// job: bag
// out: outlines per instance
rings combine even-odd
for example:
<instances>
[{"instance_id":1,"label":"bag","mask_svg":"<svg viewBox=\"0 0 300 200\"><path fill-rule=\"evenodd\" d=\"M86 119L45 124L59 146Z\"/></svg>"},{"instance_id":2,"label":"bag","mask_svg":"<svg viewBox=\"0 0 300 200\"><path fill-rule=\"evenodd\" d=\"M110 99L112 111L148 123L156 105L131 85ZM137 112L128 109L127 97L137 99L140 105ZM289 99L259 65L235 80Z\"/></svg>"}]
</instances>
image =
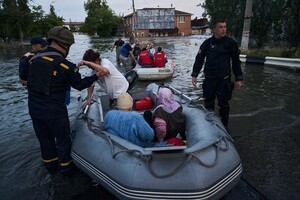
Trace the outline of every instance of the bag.
<instances>
[{"instance_id":1,"label":"bag","mask_svg":"<svg viewBox=\"0 0 300 200\"><path fill-rule=\"evenodd\" d=\"M187 144L185 142L180 139L176 137L172 137L174 138L169 138L166 142L166 144L173 144L175 146L184 146Z\"/></svg>"},{"instance_id":2,"label":"bag","mask_svg":"<svg viewBox=\"0 0 300 200\"><path fill-rule=\"evenodd\" d=\"M147 97L140 99L136 100L134 103L134 108L136 111L143 110L147 110L152 108L152 103L151 98L147 96Z\"/></svg>"}]
</instances>

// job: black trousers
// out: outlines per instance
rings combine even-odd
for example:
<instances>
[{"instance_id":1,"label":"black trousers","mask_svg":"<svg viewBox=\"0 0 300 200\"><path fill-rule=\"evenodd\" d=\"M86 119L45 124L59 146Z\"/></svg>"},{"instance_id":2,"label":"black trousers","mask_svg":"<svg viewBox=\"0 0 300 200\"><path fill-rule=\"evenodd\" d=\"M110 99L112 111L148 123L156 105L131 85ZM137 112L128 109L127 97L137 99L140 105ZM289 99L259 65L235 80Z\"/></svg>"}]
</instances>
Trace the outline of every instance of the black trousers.
<instances>
[{"instance_id":1,"label":"black trousers","mask_svg":"<svg viewBox=\"0 0 300 200\"><path fill-rule=\"evenodd\" d=\"M68 118L52 119L42 119L32 118L33 125L35 132L40 144L41 152L44 164L46 168L50 173L55 173L58 169L62 172L67 171L73 166L72 159L70 154L71 150L70 125Z\"/></svg>"},{"instance_id":2,"label":"black trousers","mask_svg":"<svg viewBox=\"0 0 300 200\"><path fill-rule=\"evenodd\" d=\"M205 79L202 86L203 88L203 93L205 108L209 110L214 111L215 107L215 101L216 97L218 99L219 113L222 122L225 127L228 128L228 122L230 109L229 100L231 99L234 86L234 84L231 80L229 76L225 78L216 79L212 79L206 78Z\"/></svg>"}]
</instances>

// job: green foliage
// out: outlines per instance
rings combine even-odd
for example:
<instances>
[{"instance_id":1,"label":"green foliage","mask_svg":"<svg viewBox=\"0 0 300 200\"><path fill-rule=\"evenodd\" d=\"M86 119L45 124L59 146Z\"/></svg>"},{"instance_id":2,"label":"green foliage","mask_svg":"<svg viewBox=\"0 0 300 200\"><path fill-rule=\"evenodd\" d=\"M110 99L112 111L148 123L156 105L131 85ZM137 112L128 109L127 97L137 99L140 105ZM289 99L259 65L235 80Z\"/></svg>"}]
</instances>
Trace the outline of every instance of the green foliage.
<instances>
[{"instance_id":1,"label":"green foliage","mask_svg":"<svg viewBox=\"0 0 300 200\"><path fill-rule=\"evenodd\" d=\"M300 0L253 0L253 5L252 9L253 15L251 22L250 39L254 40L257 47L263 47L269 44L275 44L280 45L286 43L291 47L299 47L300 39ZM211 24L218 19L225 19L227 22L227 26L228 34L234 37L239 41L241 40L246 2L246 0L233 0L229 1L217 0L206 0L204 4L200 5L205 9L211 20Z\"/></svg>"},{"instance_id":2,"label":"green foliage","mask_svg":"<svg viewBox=\"0 0 300 200\"><path fill-rule=\"evenodd\" d=\"M87 17L86 17L84 25L82 27L81 31L88 33L89 35L93 35L96 34L102 37L107 37L111 36L116 32L117 28L117 27L122 21L122 19L114 14L114 13L109 7L106 3L106 1L98 0L88 0L84 5L85 10L87 13Z\"/></svg>"},{"instance_id":3,"label":"green foliage","mask_svg":"<svg viewBox=\"0 0 300 200\"><path fill-rule=\"evenodd\" d=\"M37 35L46 36L47 32L54 26L63 25L63 18L56 15L55 10L53 5L50 5L50 10L49 14L45 14L41 6L33 6L31 11L28 5L28 0L4 0L0 5L0 16L1 20L0 25L0 38L8 39L8 41L18 39L22 42L23 41L23 37L28 39L32 37L33 35Z\"/></svg>"},{"instance_id":4,"label":"green foliage","mask_svg":"<svg viewBox=\"0 0 300 200\"><path fill-rule=\"evenodd\" d=\"M228 34L234 37L238 40L241 39L243 24L243 19L245 7L245 2L240 0L222 1L224 0L206 0L204 5L203 3L203 7L207 12L210 17L210 24L211 28L213 27L213 23L218 19L222 19L226 20L227 24L227 28Z\"/></svg>"}]
</instances>

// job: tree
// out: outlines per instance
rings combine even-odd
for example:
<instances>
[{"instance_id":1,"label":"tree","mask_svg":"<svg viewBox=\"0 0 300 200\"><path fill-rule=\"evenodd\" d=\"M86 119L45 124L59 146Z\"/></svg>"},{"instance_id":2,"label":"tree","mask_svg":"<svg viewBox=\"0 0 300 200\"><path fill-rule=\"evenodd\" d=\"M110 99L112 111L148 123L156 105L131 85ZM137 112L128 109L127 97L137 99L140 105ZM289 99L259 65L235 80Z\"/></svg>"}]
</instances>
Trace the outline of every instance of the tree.
<instances>
[{"instance_id":1,"label":"tree","mask_svg":"<svg viewBox=\"0 0 300 200\"><path fill-rule=\"evenodd\" d=\"M251 31L255 37L257 42L258 47L262 47L264 44L270 40L270 36L269 32L270 32L272 26L271 11L271 6L270 6L273 0L254 0L253 9L253 19L251 27Z\"/></svg>"},{"instance_id":2,"label":"tree","mask_svg":"<svg viewBox=\"0 0 300 200\"><path fill-rule=\"evenodd\" d=\"M285 19L283 25L284 23L284 35L288 42L290 47L299 47L300 39L299 37L300 33L300 4L299 0L287 0L285 5L284 8L283 18Z\"/></svg>"},{"instance_id":3,"label":"tree","mask_svg":"<svg viewBox=\"0 0 300 200\"><path fill-rule=\"evenodd\" d=\"M47 33L52 27L57 26L62 26L63 24L63 18L56 15L54 6L51 3L50 5L50 9L49 14L44 15L44 11L43 11L41 6L33 7L34 12L33 13L34 18L33 16L34 21L31 27L31 35L36 35L47 36Z\"/></svg>"},{"instance_id":4,"label":"tree","mask_svg":"<svg viewBox=\"0 0 300 200\"><path fill-rule=\"evenodd\" d=\"M227 21L227 26L228 34L239 40L241 39L242 27L244 15L245 6L245 2L241 0L233 0L229 1L217 0L206 0L204 4L201 4L202 6L206 11L210 18L210 23L211 27L214 22L219 19L223 19Z\"/></svg>"},{"instance_id":5,"label":"tree","mask_svg":"<svg viewBox=\"0 0 300 200\"><path fill-rule=\"evenodd\" d=\"M87 17L86 17L84 25L82 27L81 31L85 32L91 35L97 34L100 36L105 37L112 36L113 33L116 32L117 27L120 22L122 22L122 19L114 14L114 13L109 7L106 2L107 1L97 0L88 0L84 5L85 10L87 13Z\"/></svg>"},{"instance_id":6,"label":"tree","mask_svg":"<svg viewBox=\"0 0 300 200\"><path fill-rule=\"evenodd\" d=\"M10 40L13 38L18 38L19 36L20 27L19 24L19 13L17 8L17 4L16 0L4 0L2 4L1 11L1 22L2 20L1 27L1 37L5 38L9 38L7 39Z\"/></svg>"}]
</instances>

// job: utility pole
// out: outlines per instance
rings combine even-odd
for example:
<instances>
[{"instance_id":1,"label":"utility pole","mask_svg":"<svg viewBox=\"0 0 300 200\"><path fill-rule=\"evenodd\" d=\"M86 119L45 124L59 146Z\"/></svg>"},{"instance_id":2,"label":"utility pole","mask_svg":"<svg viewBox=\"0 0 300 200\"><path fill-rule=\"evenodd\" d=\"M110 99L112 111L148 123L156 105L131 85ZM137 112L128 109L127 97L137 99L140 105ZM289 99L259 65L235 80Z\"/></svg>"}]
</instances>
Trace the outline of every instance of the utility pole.
<instances>
[{"instance_id":1,"label":"utility pole","mask_svg":"<svg viewBox=\"0 0 300 200\"><path fill-rule=\"evenodd\" d=\"M251 19L253 15L252 10L252 4L253 0L247 0L246 4L245 13L244 23L243 27L243 31L241 45L241 49L248 50L248 46L249 40L250 31Z\"/></svg>"},{"instance_id":2,"label":"utility pole","mask_svg":"<svg viewBox=\"0 0 300 200\"><path fill-rule=\"evenodd\" d=\"M134 37L137 37L136 31L137 27L135 26L137 26L136 21L136 14L135 9L134 0L132 0L133 14L133 33Z\"/></svg>"}]
</instances>

